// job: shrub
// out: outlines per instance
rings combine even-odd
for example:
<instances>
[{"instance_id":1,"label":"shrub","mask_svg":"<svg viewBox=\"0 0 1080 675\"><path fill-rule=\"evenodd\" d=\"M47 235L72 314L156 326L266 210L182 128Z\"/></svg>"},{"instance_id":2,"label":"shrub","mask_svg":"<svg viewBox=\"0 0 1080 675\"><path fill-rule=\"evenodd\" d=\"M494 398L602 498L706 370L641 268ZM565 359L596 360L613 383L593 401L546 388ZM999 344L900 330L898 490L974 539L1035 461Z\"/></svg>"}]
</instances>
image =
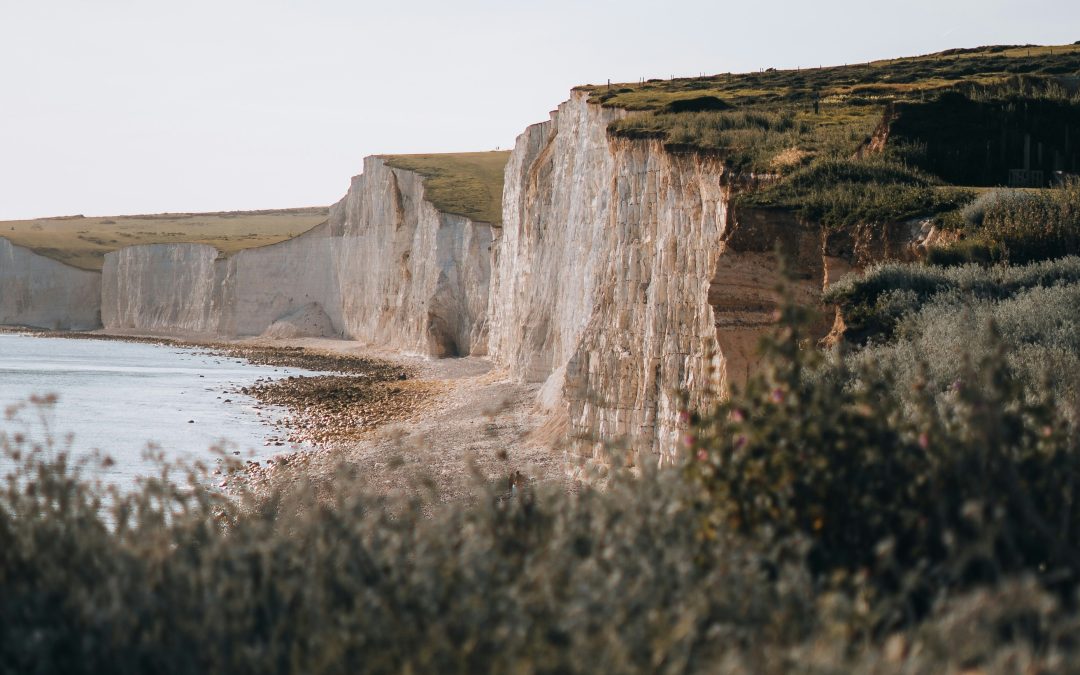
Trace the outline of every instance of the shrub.
<instances>
[{"instance_id":1,"label":"shrub","mask_svg":"<svg viewBox=\"0 0 1080 675\"><path fill-rule=\"evenodd\" d=\"M934 264L952 265L967 262L1010 262L1019 264L1080 254L1080 180L1068 179L1058 188L1043 191L993 190L982 193L967 206L942 218L942 224L948 229L960 230L964 238L953 244L931 250L927 259Z\"/></svg>"},{"instance_id":2,"label":"shrub","mask_svg":"<svg viewBox=\"0 0 1080 675\"><path fill-rule=\"evenodd\" d=\"M987 268L979 265L964 265L948 268L931 265L890 263L873 266L862 276L851 275L831 286L822 298L826 303L836 305L850 332L849 337L860 343L871 339L886 340L893 336L898 320L903 314L916 311L936 296L947 293L961 293L966 300L1004 300L1040 287L1080 284L1080 258L1069 257L1021 266L1000 265ZM895 297L885 297L900 291L912 291L903 295L909 303L901 310L896 307Z\"/></svg>"},{"instance_id":3,"label":"shrub","mask_svg":"<svg viewBox=\"0 0 1080 675\"><path fill-rule=\"evenodd\" d=\"M867 364L854 374L842 363L823 371L813 352L801 348L801 333L790 324L768 348L772 355L763 374L695 422L693 447L698 459L686 466L687 474L707 492L712 510L711 527L734 529L749 537L798 535L811 541L809 563L816 578L846 581L867 574L878 597L884 625L927 613L933 598L946 590L995 581L1018 572L1036 573L1046 586L1064 589L1068 598L1080 575L1080 506L1073 497L1075 480L1080 476L1080 448L1075 430L1048 389L1031 398L998 352L979 362L967 364L961 384L944 397L926 388L924 380L895 381L890 373ZM897 388L914 387L907 406Z\"/></svg>"},{"instance_id":4,"label":"shrub","mask_svg":"<svg viewBox=\"0 0 1080 675\"><path fill-rule=\"evenodd\" d=\"M962 239L948 245L931 247L927 252L925 260L929 265L946 267L970 264L987 265L1004 262L1006 256L1000 245L995 242L987 242L979 238Z\"/></svg>"},{"instance_id":5,"label":"shrub","mask_svg":"<svg viewBox=\"0 0 1080 675\"><path fill-rule=\"evenodd\" d=\"M664 111L672 113L693 112L697 112L715 110L729 110L734 106L714 96L705 95L703 96L671 100L664 108Z\"/></svg>"},{"instance_id":6,"label":"shrub","mask_svg":"<svg viewBox=\"0 0 1080 675\"><path fill-rule=\"evenodd\" d=\"M840 159L819 160L794 172L777 184L741 197L740 203L749 205L788 208L831 229L841 229L860 223L877 223L894 222L958 208L972 198L968 190L939 187L933 177L890 161L875 158L862 160Z\"/></svg>"},{"instance_id":7,"label":"shrub","mask_svg":"<svg viewBox=\"0 0 1080 675\"><path fill-rule=\"evenodd\" d=\"M893 338L887 344L874 344L851 357L860 361L871 362L902 380L910 380L921 366L928 387L937 392L947 391L954 383L965 379L964 356L986 360L996 353L981 337L986 325L994 324L1001 342L1009 348L1000 356L1026 391L1035 396L1040 390L1051 389L1063 401L1077 401L1080 393L1080 283L1032 287L1000 299L977 297L962 291L946 292L920 303L913 298L904 298L891 313L897 320ZM882 298L900 298L901 292L893 292Z\"/></svg>"},{"instance_id":8,"label":"shrub","mask_svg":"<svg viewBox=\"0 0 1080 675\"><path fill-rule=\"evenodd\" d=\"M1008 260L1014 264L1080 254L1080 180L1070 179L1065 182L1062 187L1035 194L1027 193L1010 193L996 200L987 207L979 232L983 238L1000 243Z\"/></svg>"},{"instance_id":9,"label":"shrub","mask_svg":"<svg viewBox=\"0 0 1080 675\"><path fill-rule=\"evenodd\" d=\"M862 276L851 275L832 285L823 296L824 303L835 304L846 326L846 338L859 343L876 338L886 338L892 335L898 320L902 314L920 305L928 298L945 290L955 283L944 270L934 267L893 263L873 266ZM899 292L908 303L902 312L898 312L895 301Z\"/></svg>"},{"instance_id":10,"label":"shrub","mask_svg":"<svg viewBox=\"0 0 1080 675\"><path fill-rule=\"evenodd\" d=\"M724 532L707 539L699 537L700 506L677 471L668 471L635 480L617 474L603 491L587 489L568 495L561 486L524 491L512 499L487 490L473 501L435 507L419 499L402 500L376 496L344 470L321 501L305 481L259 500L250 495L238 502L216 493L195 477L181 488L165 472L128 496L104 492L90 480L90 468L10 435L0 440L15 468L0 496L0 672L39 673L494 672L703 672L726 656L757 672L763 670L767 651L802 641L814 622L812 587L795 549L738 541Z\"/></svg>"},{"instance_id":11,"label":"shrub","mask_svg":"<svg viewBox=\"0 0 1080 675\"><path fill-rule=\"evenodd\" d=\"M969 204L961 210L961 215L966 226L970 228L982 227L987 211L999 207L1002 202L1020 200L1030 197L1027 193L1017 190L997 189L982 192Z\"/></svg>"}]
</instances>

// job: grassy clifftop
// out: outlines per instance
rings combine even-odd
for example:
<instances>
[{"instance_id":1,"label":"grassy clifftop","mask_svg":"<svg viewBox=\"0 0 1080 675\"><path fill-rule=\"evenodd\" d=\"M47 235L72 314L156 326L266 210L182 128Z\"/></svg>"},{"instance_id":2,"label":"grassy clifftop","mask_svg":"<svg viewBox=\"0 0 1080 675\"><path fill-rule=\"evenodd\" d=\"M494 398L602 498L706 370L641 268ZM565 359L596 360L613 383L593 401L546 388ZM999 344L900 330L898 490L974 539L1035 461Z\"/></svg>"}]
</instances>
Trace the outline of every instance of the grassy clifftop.
<instances>
[{"instance_id":1,"label":"grassy clifftop","mask_svg":"<svg viewBox=\"0 0 1080 675\"><path fill-rule=\"evenodd\" d=\"M936 54L850 65L793 70L767 69L759 72L585 87L593 103L643 113L615 123L610 130L617 136L660 138L672 147L721 153L734 169L763 173L785 173L822 157L850 156L875 146L873 141L889 135L894 122L913 119L898 135L909 145L919 146L922 134L931 133L921 112L940 120L933 107L945 93L959 93L971 101L984 103L1031 99L1076 105L1080 81L1080 45L1057 46L1000 46L950 50Z\"/></svg>"},{"instance_id":2,"label":"grassy clifftop","mask_svg":"<svg viewBox=\"0 0 1080 675\"><path fill-rule=\"evenodd\" d=\"M751 73L728 73L696 78L679 78L606 86L586 85L578 88L589 92L593 102L629 110L657 110L670 107L674 103L711 95L733 104L762 105L812 101L815 97L835 103L859 98L866 99L904 97L918 92L952 87L962 82L987 85L1007 75L1076 75L1080 67L1080 44L1056 46L991 46L968 49L954 49L927 55L837 66L790 70L767 69Z\"/></svg>"},{"instance_id":3,"label":"grassy clifftop","mask_svg":"<svg viewBox=\"0 0 1080 675\"><path fill-rule=\"evenodd\" d=\"M43 255L82 269L101 270L106 253L127 246L158 243L199 243L211 245L227 255L243 249L273 244L293 237L327 220L328 207L311 207L295 209L201 213L177 213L104 217L90 217L76 216L0 222L0 236Z\"/></svg>"},{"instance_id":4,"label":"grassy clifftop","mask_svg":"<svg viewBox=\"0 0 1080 675\"><path fill-rule=\"evenodd\" d=\"M499 224L502 220L502 194L504 177L503 172L510 155L509 151L398 155L380 155L390 167L417 172L423 177L428 200L441 211L467 217L473 220Z\"/></svg>"},{"instance_id":5,"label":"grassy clifftop","mask_svg":"<svg viewBox=\"0 0 1080 675\"><path fill-rule=\"evenodd\" d=\"M721 75L580 88L594 104L625 109L635 113L610 125L609 132L614 137L659 139L669 150L707 153L721 158L733 176L745 179L738 200L745 205L792 210L832 228L863 223L898 221L918 216L937 216L941 224L963 230L962 237L978 241L980 258L998 258L1006 249L1024 259L1080 250L1072 243L1073 193L1040 197L1063 225L1056 230L1051 247L1035 221L1011 228L1008 242L963 214L981 189L1005 186L1032 189L1067 184L1080 172L1080 43L1061 46L997 46L951 50L929 55L840 66Z\"/></svg>"}]
</instances>

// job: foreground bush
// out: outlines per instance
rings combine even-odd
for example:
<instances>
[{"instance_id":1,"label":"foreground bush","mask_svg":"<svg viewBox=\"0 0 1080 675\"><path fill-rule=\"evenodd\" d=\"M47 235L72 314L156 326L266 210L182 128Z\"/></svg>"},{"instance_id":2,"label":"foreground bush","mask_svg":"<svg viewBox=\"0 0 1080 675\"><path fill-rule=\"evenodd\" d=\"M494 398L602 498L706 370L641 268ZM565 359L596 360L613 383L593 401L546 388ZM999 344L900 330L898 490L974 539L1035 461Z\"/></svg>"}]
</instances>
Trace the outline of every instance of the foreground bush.
<instances>
[{"instance_id":1,"label":"foreground bush","mask_svg":"<svg viewBox=\"0 0 1080 675\"><path fill-rule=\"evenodd\" d=\"M868 364L860 373L847 373L844 364L814 374L812 353L801 350L798 330L789 326L783 338L771 346L775 356L761 378L752 379L744 393L734 396L697 422L694 441L698 459L687 466L688 475L708 490L716 528L730 527L751 537L800 535L812 543L808 560L814 575L867 576L884 602L898 602L895 615L881 617L885 624L921 615L942 591L995 582L1012 574L1029 572L1070 598L1080 576L1080 505L1073 494L1080 474L1080 447L1076 431L1050 390L1035 398L1026 393L1000 353L969 366L948 396L937 396L923 381L897 382ZM916 390L905 400L898 390L907 384Z\"/></svg>"},{"instance_id":2,"label":"foreground bush","mask_svg":"<svg viewBox=\"0 0 1080 675\"><path fill-rule=\"evenodd\" d=\"M798 643L814 623L812 585L795 553L722 537L699 537L700 510L676 471L633 481L616 478L605 492L540 490L511 498L492 494L471 504L453 504L425 517L423 501L372 497L355 478L341 474L328 500L318 500L306 485L240 505L195 483L180 489L162 475L132 495L107 497L87 482L65 456L36 451L8 437L8 453L20 457L17 470L0 497L0 672L207 673L683 672L702 671L729 655L751 671L767 669L766 647Z\"/></svg>"},{"instance_id":3,"label":"foreground bush","mask_svg":"<svg viewBox=\"0 0 1080 675\"><path fill-rule=\"evenodd\" d=\"M91 464L75 464L58 448L37 446L14 431L0 437L10 475L0 495L0 672L352 673L602 672L606 673L953 672L976 667L988 672L1063 671L1080 656L1074 599L1080 519L1072 494L1080 465L1076 437L1050 394L1034 402L1021 393L1001 358L972 369L972 383L944 402L925 389L925 403L908 412L890 376L865 369L858 382L817 365L792 322L766 357L770 367L743 392L691 423L691 447L684 465L631 478L616 470L603 489L536 488L511 495L482 490L474 500L437 506L422 499L377 497L345 470L320 496L303 481L267 496L223 497L194 475L178 486L166 471L126 496L93 484Z\"/></svg>"}]
</instances>

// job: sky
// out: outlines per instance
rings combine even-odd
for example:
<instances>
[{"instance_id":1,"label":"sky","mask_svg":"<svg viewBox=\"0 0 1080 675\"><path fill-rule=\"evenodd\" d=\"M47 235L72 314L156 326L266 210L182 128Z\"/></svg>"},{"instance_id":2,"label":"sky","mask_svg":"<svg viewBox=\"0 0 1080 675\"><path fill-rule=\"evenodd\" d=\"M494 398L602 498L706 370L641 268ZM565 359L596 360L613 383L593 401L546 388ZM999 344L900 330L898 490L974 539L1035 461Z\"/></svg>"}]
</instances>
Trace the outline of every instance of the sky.
<instances>
[{"instance_id":1,"label":"sky","mask_svg":"<svg viewBox=\"0 0 1080 675\"><path fill-rule=\"evenodd\" d=\"M829 0L806 2L651 0L540 1L492 0L385 0L380 2L325 0L0 0L0 219L279 208L330 204L342 197L367 154L507 150L527 124L543 121L577 84L857 62L988 44L1065 44L1080 40L1080 3L1073 0L913 0L892 4Z\"/></svg>"}]
</instances>

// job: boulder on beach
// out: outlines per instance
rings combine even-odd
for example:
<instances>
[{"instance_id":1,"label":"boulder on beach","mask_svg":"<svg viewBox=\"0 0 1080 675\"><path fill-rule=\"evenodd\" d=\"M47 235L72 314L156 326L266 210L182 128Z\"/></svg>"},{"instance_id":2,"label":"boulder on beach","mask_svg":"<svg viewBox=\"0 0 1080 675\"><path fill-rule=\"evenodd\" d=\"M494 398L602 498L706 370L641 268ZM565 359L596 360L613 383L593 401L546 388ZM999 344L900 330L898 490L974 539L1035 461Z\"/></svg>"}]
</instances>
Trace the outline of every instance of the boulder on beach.
<instances>
[{"instance_id":1,"label":"boulder on beach","mask_svg":"<svg viewBox=\"0 0 1080 675\"><path fill-rule=\"evenodd\" d=\"M287 339L303 337L339 337L339 332L334 326L331 320L319 303L313 302L305 305L278 318L262 333L261 337L280 339Z\"/></svg>"}]
</instances>

